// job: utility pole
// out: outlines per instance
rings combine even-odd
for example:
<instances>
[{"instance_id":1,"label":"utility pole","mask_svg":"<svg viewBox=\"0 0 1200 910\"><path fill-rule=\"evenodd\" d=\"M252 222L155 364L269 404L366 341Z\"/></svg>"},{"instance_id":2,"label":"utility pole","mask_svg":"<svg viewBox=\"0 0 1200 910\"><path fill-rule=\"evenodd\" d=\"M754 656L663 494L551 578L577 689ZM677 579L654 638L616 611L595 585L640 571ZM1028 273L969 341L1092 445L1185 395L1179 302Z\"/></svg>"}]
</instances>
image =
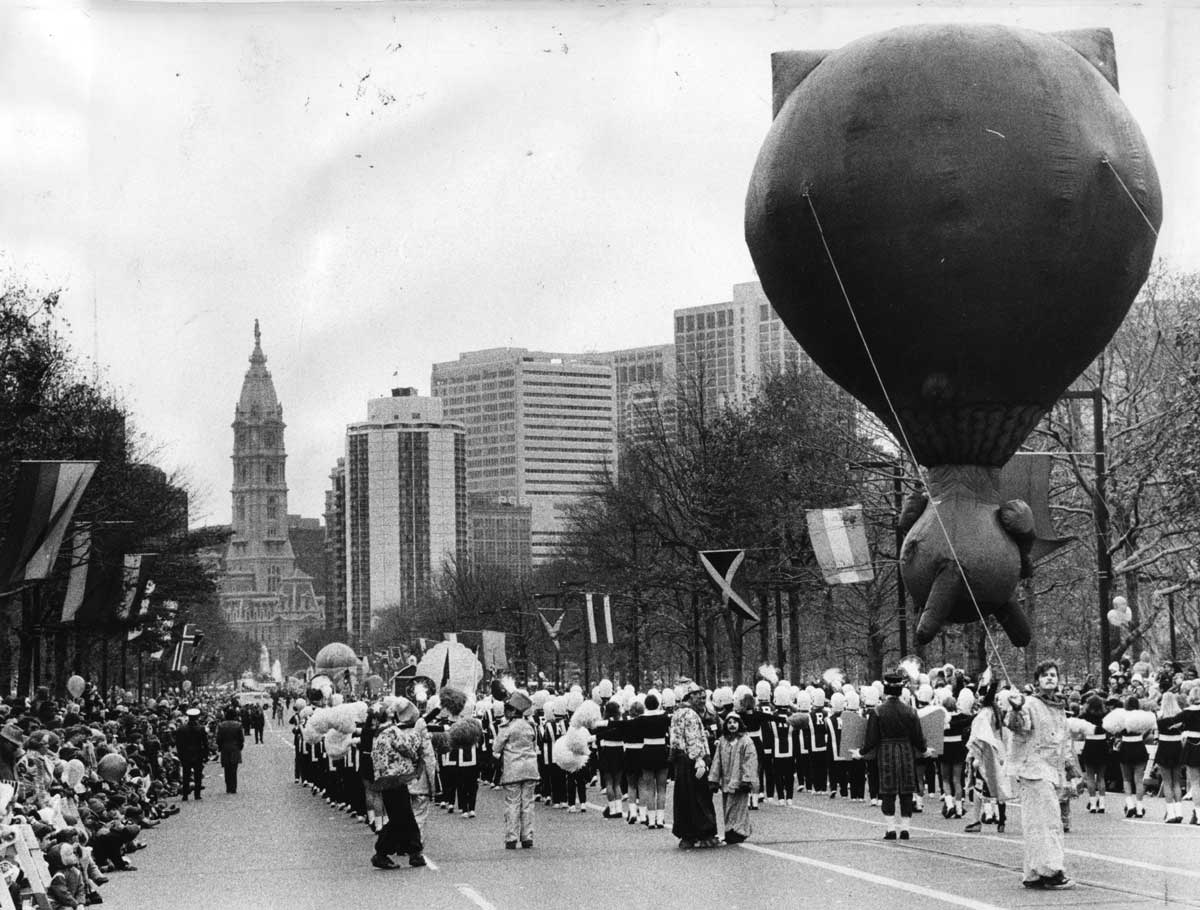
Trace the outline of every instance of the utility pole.
<instances>
[{"instance_id":1,"label":"utility pole","mask_svg":"<svg viewBox=\"0 0 1200 910\"><path fill-rule=\"evenodd\" d=\"M1064 400L1088 400L1092 401L1095 480L1094 485L1093 508L1096 534L1098 597L1100 628L1101 672L1102 685L1107 688L1112 649L1107 613L1110 607L1112 574L1112 562L1109 550L1109 516L1106 497L1106 460L1103 399L1101 389L1097 387L1090 390L1068 391L1062 396Z\"/></svg>"}]
</instances>

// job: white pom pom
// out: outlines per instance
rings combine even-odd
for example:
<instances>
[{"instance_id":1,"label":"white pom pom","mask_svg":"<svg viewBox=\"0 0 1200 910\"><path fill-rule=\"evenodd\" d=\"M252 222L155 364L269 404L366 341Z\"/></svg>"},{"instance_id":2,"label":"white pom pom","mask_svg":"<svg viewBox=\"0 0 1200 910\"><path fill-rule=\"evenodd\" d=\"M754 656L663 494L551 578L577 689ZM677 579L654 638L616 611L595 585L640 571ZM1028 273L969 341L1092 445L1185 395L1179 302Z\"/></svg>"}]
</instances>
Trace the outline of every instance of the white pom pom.
<instances>
[{"instance_id":1,"label":"white pom pom","mask_svg":"<svg viewBox=\"0 0 1200 910\"><path fill-rule=\"evenodd\" d=\"M1111 711L1103 718L1102 725L1106 732L1110 734L1120 734L1125 728L1126 711L1122 708L1116 708Z\"/></svg>"}]
</instances>

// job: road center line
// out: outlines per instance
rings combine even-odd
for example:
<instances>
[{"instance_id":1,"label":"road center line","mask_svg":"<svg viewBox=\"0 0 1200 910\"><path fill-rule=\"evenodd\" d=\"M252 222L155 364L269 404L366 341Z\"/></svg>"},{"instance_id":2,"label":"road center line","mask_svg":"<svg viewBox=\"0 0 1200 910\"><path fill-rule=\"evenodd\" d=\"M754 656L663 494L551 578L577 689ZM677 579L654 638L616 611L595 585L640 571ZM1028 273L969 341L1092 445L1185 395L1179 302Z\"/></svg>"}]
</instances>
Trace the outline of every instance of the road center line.
<instances>
[{"instance_id":1,"label":"road center line","mask_svg":"<svg viewBox=\"0 0 1200 910\"><path fill-rule=\"evenodd\" d=\"M947 892L874 874L850 867L843 866L748 843L740 843L740 848L796 863L851 877L863 881L908 892L926 898L973 910L1004 910L997 906Z\"/></svg>"},{"instance_id":2,"label":"road center line","mask_svg":"<svg viewBox=\"0 0 1200 910\"><path fill-rule=\"evenodd\" d=\"M458 883L455 887L461 894L482 910L497 910L496 906L488 901L481 895L467 884L463 883Z\"/></svg>"},{"instance_id":3,"label":"road center line","mask_svg":"<svg viewBox=\"0 0 1200 910\"><path fill-rule=\"evenodd\" d=\"M1178 867L1163 866L1117 856L1074 849L1065 848L1064 853L1084 858L1095 859L1139 869L1192 878L1200 879L1200 871ZM1007 838L996 835L976 834L954 831L947 831L919 826L912 826L911 830L946 837L952 837L978 841L984 840L1002 843L1018 848L1022 847L1022 841L1018 838ZM841 820L852 820L878 827L886 826L886 822L846 815L800 806L791 806L793 810L807 812Z\"/></svg>"}]
</instances>

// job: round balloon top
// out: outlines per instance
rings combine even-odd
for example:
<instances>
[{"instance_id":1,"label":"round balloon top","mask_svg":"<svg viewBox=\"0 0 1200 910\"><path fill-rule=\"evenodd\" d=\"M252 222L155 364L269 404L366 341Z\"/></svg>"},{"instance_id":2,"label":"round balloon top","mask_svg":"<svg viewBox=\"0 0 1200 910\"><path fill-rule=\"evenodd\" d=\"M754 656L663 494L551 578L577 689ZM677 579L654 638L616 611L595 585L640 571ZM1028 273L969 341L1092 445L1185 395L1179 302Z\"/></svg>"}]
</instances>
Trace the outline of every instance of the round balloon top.
<instances>
[{"instance_id":1,"label":"round balloon top","mask_svg":"<svg viewBox=\"0 0 1200 910\"><path fill-rule=\"evenodd\" d=\"M791 52L773 55L776 115L757 162L746 201L746 238L764 290L783 322L817 364L897 432L902 426L919 463L1001 465L1113 335L1147 275L1162 214L1158 178L1143 136L1118 94L1112 35L1103 29L1054 35L1002 26L938 24L900 28L872 35L832 52Z\"/></svg>"},{"instance_id":2,"label":"round balloon top","mask_svg":"<svg viewBox=\"0 0 1200 910\"><path fill-rule=\"evenodd\" d=\"M358 666L358 659L352 649L346 644L336 642L327 645L320 649L316 656L316 667L318 671L339 669L353 668Z\"/></svg>"}]
</instances>

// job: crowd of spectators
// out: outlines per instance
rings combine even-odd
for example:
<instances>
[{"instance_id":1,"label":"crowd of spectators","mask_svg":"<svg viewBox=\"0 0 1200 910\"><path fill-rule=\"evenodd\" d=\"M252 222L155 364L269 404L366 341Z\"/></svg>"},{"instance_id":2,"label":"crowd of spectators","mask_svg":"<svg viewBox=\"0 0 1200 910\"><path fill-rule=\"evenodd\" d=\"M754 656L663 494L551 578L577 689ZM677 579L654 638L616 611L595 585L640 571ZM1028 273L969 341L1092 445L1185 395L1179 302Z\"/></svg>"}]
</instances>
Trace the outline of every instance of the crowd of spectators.
<instances>
[{"instance_id":1,"label":"crowd of spectators","mask_svg":"<svg viewBox=\"0 0 1200 910\"><path fill-rule=\"evenodd\" d=\"M27 824L42 850L52 877L47 893L54 908L69 908L102 903L101 888L113 873L136 872L132 855L148 846L140 835L181 810L176 798L181 787L181 766L176 747L176 732L185 724L188 708L199 708L203 723L215 725L227 696L202 693L174 693L142 701L116 688L106 696L90 686L77 698L55 699L44 686L31 698L7 697L0 704L0 872L18 907L22 890L31 886L17 859L17 842Z\"/></svg>"}]
</instances>

